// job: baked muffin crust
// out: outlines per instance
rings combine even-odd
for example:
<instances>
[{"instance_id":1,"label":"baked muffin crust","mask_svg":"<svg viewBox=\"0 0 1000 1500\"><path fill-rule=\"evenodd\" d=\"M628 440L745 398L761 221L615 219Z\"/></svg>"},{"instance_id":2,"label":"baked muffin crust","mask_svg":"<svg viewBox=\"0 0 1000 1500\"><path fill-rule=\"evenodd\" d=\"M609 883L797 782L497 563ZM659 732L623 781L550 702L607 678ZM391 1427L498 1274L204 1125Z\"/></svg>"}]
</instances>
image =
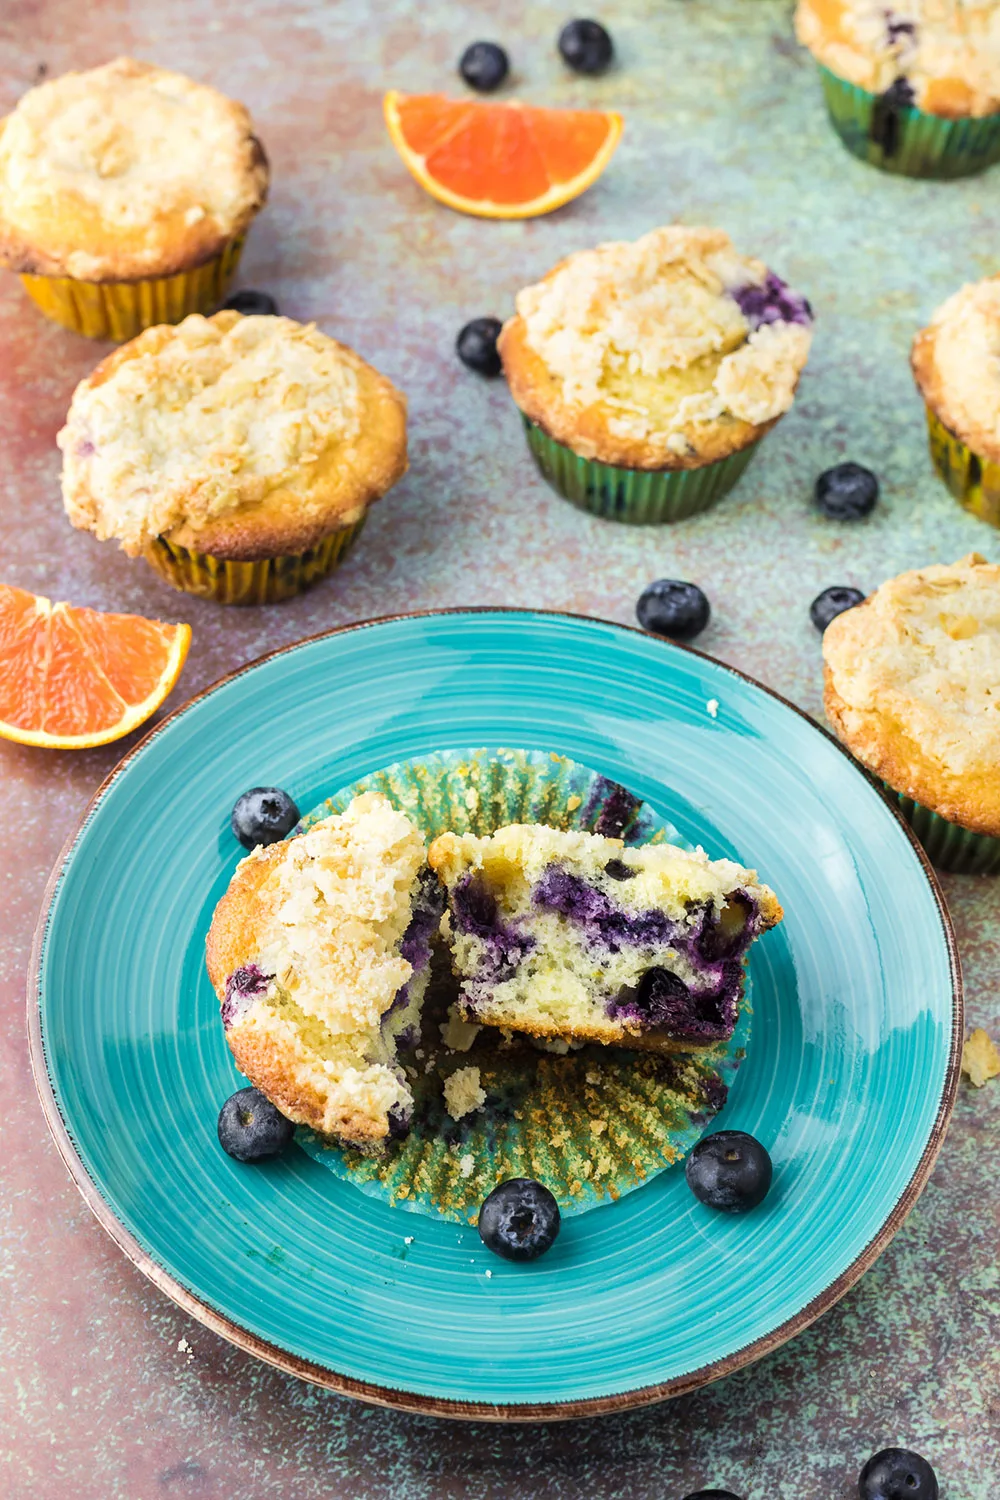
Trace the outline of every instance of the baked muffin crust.
<instances>
[{"instance_id":1,"label":"baked muffin crust","mask_svg":"<svg viewBox=\"0 0 1000 1500\"><path fill-rule=\"evenodd\" d=\"M214 914L206 945L207 970L222 1008L227 1040L238 1066L291 1120L364 1147L386 1139L392 1111L405 1115L414 1102L383 1022L402 988L415 977L412 964L400 952L425 856L423 836L380 794L355 797L344 813L323 820L298 837L255 850L240 863Z\"/></svg>"},{"instance_id":2,"label":"baked muffin crust","mask_svg":"<svg viewBox=\"0 0 1000 1500\"><path fill-rule=\"evenodd\" d=\"M0 263L18 272L98 281L139 279L174 274L214 258L228 241L243 232L267 197L268 162L246 109L212 88L148 64L121 58L87 72L72 72L31 89L0 124Z\"/></svg>"},{"instance_id":3,"label":"baked muffin crust","mask_svg":"<svg viewBox=\"0 0 1000 1500\"><path fill-rule=\"evenodd\" d=\"M928 326L915 337L910 360L917 383L927 403L946 426L979 456L1000 461L1000 275L964 286L935 311Z\"/></svg>"},{"instance_id":4,"label":"baked muffin crust","mask_svg":"<svg viewBox=\"0 0 1000 1500\"><path fill-rule=\"evenodd\" d=\"M912 95L912 103L927 113L953 118L988 115L1000 109L1000 4L995 0L895 0L891 7L880 0L799 0L795 22L798 39L834 74L877 95L904 79Z\"/></svg>"},{"instance_id":5,"label":"baked muffin crust","mask_svg":"<svg viewBox=\"0 0 1000 1500\"><path fill-rule=\"evenodd\" d=\"M808 304L757 261L738 255L725 232L713 229L670 226L655 230L632 243L614 242L567 257L542 281L517 294L517 315L506 323L498 343L514 402L550 435L584 457L633 468L691 468L726 456L759 439L789 407L809 350L811 315Z\"/></svg>"},{"instance_id":6,"label":"baked muffin crust","mask_svg":"<svg viewBox=\"0 0 1000 1500\"><path fill-rule=\"evenodd\" d=\"M110 355L77 387L58 443L63 452L63 498L71 522L103 539L116 538L127 553L137 556L157 535L210 554L243 560L301 552L334 530L350 525L406 471L405 399L355 352L311 326L285 318L222 312L208 318L193 314L178 325L152 327Z\"/></svg>"},{"instance_id":7,"label":"baked muffin crust","mask_svg":"<svg viewBox=\"0 0 1000 1500\"><path fill-rule=\"evenodd\" d=\"M935 565L902 574L883 584L866 602L836 617L824 632L825 708L838 736L859 760L899 792L969 830L1000 838L1000 568L974 552L952 565Z\"/></svg>"}]
</instances>

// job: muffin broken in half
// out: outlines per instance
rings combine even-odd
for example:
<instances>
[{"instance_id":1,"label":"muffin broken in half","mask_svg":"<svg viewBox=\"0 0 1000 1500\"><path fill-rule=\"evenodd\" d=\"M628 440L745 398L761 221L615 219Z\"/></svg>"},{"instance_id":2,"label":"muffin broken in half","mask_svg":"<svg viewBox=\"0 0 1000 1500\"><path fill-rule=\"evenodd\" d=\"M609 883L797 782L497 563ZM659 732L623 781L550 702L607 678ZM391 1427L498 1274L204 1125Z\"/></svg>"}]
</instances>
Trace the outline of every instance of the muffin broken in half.
<instances>
[{"instance_id":1,"label":"muffin broken in half","mask_svg":"<svg viewBox=\"0 0 1000 1500\"><path fill-rule=\"evenodd\" d=\"M424 839L410 821L380 794L357 796L342 814L325 819L297 837L254 850L239 866L215 912L207 942L207 969L221 1005L228 1043L239 1068L293 1121L357 1147L371 1149L407 1128L414 1101L396 1055L399 1044L416 1039L429 972L430 945L444 902L437 880L426 868Z\"/></svg>"},{"instance_id":2,"label":"muffin broken in half","mask_svg":"<svg viewBox=\"0 0 1000 1500\"><path fill-rule=\"evenodd\" d=\"M758 934L780 921L783 913L774 893L738 864L665 844L628 848L620 840L532 825L510 825L487 837L442 835L432 843L427 859L449 891L444 931L449 940L465 1013L470 1020L545 1037L558 1037L669 1052L709 1046L732 1035L737 1020L747 949Z\"/></svg>"}]
</instances>

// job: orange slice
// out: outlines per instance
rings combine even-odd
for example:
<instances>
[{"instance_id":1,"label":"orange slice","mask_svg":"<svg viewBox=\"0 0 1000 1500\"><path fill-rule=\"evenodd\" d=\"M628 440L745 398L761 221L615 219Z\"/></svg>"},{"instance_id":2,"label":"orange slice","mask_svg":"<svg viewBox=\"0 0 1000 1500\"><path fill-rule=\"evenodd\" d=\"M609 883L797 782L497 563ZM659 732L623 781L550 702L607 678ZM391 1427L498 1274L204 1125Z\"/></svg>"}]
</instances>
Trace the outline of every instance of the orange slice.
<instances>
[{"instance_id":1,"label":"orange slice","mask_svg":"<svg viewBox=\"0 0 1000 1500\"><path fill-rule=\"evenodd\" d=\"M620 139L624 121L617 112L538 108L515 102L501 103L450 99L442 95L407 95L391 90L384 98L385 117L393 143L413 176L434 198L452 208L476 216L501 219L526 218L546 213L579 196L596 181L606 166Z\"/></svg>"},{"instance_id":2,"label":"orange slice","mask_svg":"<svg viewBox=\"0 0 1000 1500\"><path fill-rule=\"evenodd\" d=\"M56 602L17 588L0 584L0 737L26 744L54 748L90 748L121 738L151 716L174 686L186 658L191 636L189 625L172 625L134 615L104 613Z\"/></svg>"}]
</instances>

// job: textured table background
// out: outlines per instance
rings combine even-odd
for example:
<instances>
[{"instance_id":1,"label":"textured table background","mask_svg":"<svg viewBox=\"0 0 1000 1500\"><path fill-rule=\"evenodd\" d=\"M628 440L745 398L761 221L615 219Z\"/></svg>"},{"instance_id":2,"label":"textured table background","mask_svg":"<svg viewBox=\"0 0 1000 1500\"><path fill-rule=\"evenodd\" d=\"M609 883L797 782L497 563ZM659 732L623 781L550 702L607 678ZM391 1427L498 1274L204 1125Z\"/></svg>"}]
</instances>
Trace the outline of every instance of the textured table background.
<instances>
[{"instance_id":1,"label":"textured table background","mask_svg":"<svg viewBox=\"0 0 1000 1500\"><path fill-rule=\"evenodd\" d=\"M384 370L410 395L412 470L375 514L347 566L308 597L270 610L230 611L173 594L142 565L70 528L60 509L56 437L74 385L104 351L41 320L10 276L0 283L0 579L61 599L191 621L194 645L173 704L260 652L337 623L395 611L472 603L548 606L629 621L640 588L661 575L697 579L713 599L714 623L697 644L820 713L819 643L805 613L813 595L831 582L872 586L899 569L978 550L1000 558L998 534L959 511L930 472L905 354L914 328L960 282L997 270L999 176L942 186L888 179L848 159L827 128L810 65L791 41L790 5L779 0L652 0L606 7L620 65L599 82L566 76L552 42L567 14L559 3L236 0L33 0L0 13L0 109L8 109L44 66L53 75L128 51L213 83L249 103L273 161L273 197L251 235L241 283L274 291L284 311L344 338ZM933 1181L903 1231L866 1279L804 1336L756 1366L687 1399L622 1418L537 1429L469 1428L362 1407L266 1369L188 1320L136 1273L89 1217L48 1139L32 1088L23 1027L24 972L43 882L62 844L125 744L72 757L0 744L0 1348L0 1495L5 1500L383 1500L505 1497L671 1500L712 1481L754 1500L848 1500L864 1456L894 1439L927 1452L943 1477L943 1500L988 1500L1000 1491L1000 1344L996 1149L1000 1086L963 1090ZM532 471L505 388L467 374L452 356L454 333L471 315L508 312L514 292L569 250L676 219L720 224L811 296L820 321L800 399L734 495L713 512L672 529L629 530L583 516L548 492ZM618 104L627 116L625 139L604 180L579 202L544 220L506 226L457 217L426 198L397 161L380 120L383 88L450 88L461 47L484 35L509 46L518 93L536 102ZM1000 1025L996 988L1000 881L946 878L967 978L970 1024ZM868 523L840 528L810 511L810 484L820 469L850 455L882 474L885 499Z\"/></svg>"}]
</instances>

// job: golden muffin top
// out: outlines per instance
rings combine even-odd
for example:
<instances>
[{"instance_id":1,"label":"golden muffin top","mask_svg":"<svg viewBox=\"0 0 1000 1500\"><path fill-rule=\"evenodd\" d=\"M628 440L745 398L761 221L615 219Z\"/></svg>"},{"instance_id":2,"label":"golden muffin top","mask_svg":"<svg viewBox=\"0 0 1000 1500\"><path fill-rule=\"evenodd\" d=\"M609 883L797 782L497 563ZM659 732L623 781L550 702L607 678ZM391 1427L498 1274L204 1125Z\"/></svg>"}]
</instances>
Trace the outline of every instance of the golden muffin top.
<instances>
[{"instance_id":1,"label":"golden muffin top","mask_svg":"<svg viewBox=\"0 0 1000 1500\"><path fill-rule=\"evenodd\" d=\"M823 633L827 712L839 735L853 753L895 789L968 828L1000 837L1000 568L974 552L952 565L934 565L901 574L883 584L865 603L836 617Z\"/></svg>"},{"instance_id":2,"label":"golden muffin top","mask_svg":"<svg viewBox=\"0 0 1000 1500\"><path fill-rule=\"evenodd\" d=\"M799 0L795 26L800 41L833 73L873 93L882 93L902 79L900 103L912 103L925 112L946 117L980 116L1000 110L1000 0L894 0L891 6L880 0Z\"/></svg>"},{"instance_id":3,"label":"golden muffin top","mask_svg":"<svg viewBox=\"0 0 1000 1500\"><path fill-rule=\"evenodd\" d=\"M635 241L610 243L569 256L542 281L518 293L517 314L504 328L499 345L514 399L554 437L585 456L638 467L675 466L677 460L710 461L717 433L704 430L718 423L755 435L789 409L811 342L809 305L757 260L739 255L723 230L672 226L657 229Z\"/></svg>"},{"instance_id":4,"label":"golden muffin top","mask_svg":"<svg viewBox=\"0 0 1000 1500\"><path fill-rule=\"evenodd\" d=\"M17 271L97 281L139 279L188 269L214 257L228 240L243 232L267 195L268 165L246 109L217 91L178 74L123 57L92 70L69 73L31 89L0 124L0 262Z\"/></svg>"},{"instance_id":5,"label":"golden muffin top","mask_svg":"<svg viewBox=\"0 0 1000 1500\"><path fill-rule=\"evenodd\" d=\"M208 318L192 314L179 325L151 327L109 356L76 388L64 428L56 439L63 452L63 498L72 523L137 555L156 536L171 535L184 546L196 538L201 550L236 557L304 550L323 534L355 520L405 470L405 402L388 381L350 349L310 326L283 317L249 316L226 310Z\"/></svg>"},{"instance_id":6,"label":"golden muffin top","mask_svg":"<svg viewBox=\"0 0 1000 1500\"><path fill-rule=\"evenodd\" d=\"M911 358L915 376L924 397L944 424L980 456L1000 461L1000 275L963 286L935 311L928 326L915 337Z\"/></svg>"}]
</instances>

